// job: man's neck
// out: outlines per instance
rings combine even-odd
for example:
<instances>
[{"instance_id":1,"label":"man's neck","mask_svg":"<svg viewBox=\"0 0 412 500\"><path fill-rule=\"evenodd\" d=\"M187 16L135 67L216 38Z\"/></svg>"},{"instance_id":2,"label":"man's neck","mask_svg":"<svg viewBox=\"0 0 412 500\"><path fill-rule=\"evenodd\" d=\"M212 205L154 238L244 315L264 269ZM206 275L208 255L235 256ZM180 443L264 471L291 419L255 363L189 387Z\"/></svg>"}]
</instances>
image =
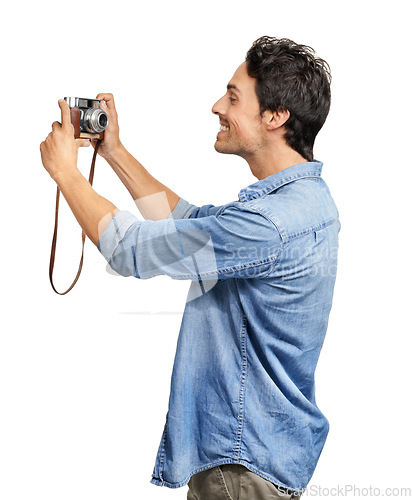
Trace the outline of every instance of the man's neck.
<instances>
[{"instance_id":1,"label":"man's neck","mask_svg":"<svg viewBox=\"0 0 412 500\"><path fill-rule=\"evenodd\" d=\"M304 157L294 150L289 147L285 148L281 148L248 158L245 158L248 163L252 173L259 181L273 174L283 170L293 165L309 161L304 158Z\"/></svg>"}]
</instances>

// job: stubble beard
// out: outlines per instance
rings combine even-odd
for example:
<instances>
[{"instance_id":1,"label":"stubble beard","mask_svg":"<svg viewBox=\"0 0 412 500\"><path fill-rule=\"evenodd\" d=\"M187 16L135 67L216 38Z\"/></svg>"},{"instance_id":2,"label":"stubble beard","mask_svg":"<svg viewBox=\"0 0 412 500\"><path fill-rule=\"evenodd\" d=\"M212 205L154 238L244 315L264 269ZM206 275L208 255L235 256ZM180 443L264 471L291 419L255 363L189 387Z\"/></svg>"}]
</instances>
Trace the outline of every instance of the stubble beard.
<instances>
[{"instance_id":1,"label":"stubble beard","mask_svg":"<svg viewBox=\"0 0 412 500\"><path fill-rule=\"evenodd\" d=\"M246 159L250 154L250 153L245 147L241 145L239 141L230 141L230 138L223 141L218 139L217 139L214 145L215 150L219 153L224 154L230 154L239 156Z\"/></svg>"}]
</instances>

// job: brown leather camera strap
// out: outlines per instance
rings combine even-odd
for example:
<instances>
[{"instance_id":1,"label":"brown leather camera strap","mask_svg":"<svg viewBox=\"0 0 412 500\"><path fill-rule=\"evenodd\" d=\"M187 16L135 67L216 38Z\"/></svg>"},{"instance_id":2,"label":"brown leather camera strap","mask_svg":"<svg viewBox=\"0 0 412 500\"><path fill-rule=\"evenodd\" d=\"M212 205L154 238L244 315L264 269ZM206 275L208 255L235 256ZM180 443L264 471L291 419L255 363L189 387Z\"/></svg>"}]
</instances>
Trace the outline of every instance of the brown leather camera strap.
<instances>
[{"instance_id":1,"label":"brown leather camera strap","mask_svg":"<svg viewBox=\"0 0 412 500\"><path fill-rule=\"evenodd\" d=\"M80 276L83 264L84 253L85 235L84 231L82 229L82 252L77 274L74 280L70 286L66 291L62 292L57 291L54 285L53 280L53 273L55 258L57 238L58 220L60 190L57 186L56 202L55 217L55 223L53 236L51 250L49 270L49 276L51 285L54 291L55 292L60 295L64 295L68 293L74 286L78 280ZM94 171L95 167L95 163L99 146L101 141L97 139L95 146L91 167L89 175L89 182L91 186L93 183Z\"/></svg>"}]
</instances>

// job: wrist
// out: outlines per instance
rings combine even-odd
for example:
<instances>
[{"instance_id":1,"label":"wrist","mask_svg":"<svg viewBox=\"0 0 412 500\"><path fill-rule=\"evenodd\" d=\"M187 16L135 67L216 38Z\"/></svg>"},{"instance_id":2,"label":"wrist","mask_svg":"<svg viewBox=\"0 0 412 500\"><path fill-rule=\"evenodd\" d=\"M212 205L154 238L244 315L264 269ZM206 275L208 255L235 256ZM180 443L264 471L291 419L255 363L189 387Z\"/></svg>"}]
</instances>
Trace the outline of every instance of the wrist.
<instances>
[{"instance_id":1,"label":"wrist","mask_svg":"<svg viewBox=\"0 0 412 500\"><path fill-rule=\"evenodd\" d=\"M111 162L109 161L114 161L126 150L122 143L119 141L118 145L113 148L108 152L102 152L101 155L106 161Z\"/></svg>"},{"instance_id":2,"label":"wrist","mask_svg":"<svg viewBox=\"0 0 412 500\"><path fill-rule=\"evenodd\" d=\"M56 183L60 189L67 185L77 181L81 178L84 178L80 171L78 170L77 166L67 169L63 169L55 174L53 177L53 179Z\"/></svg>"}]
</instances>

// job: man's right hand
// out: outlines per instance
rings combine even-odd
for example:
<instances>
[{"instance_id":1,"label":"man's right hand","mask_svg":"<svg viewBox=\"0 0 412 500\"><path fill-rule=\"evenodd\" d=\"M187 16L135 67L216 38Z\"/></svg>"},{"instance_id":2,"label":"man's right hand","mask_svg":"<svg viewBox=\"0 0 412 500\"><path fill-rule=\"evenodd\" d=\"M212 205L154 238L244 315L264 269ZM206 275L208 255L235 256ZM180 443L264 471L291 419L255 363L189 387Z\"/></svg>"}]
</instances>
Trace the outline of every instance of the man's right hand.
<instances>
[{"instance_id":1,"label":"man's right hand","mask_svg":"<svg viewBox=\"0 0 412 500\"><path fill-rule=\"evenodd\" d=\"M102 101L100 103L100 108L106 112L108 116L108 125L104 133L104 138L99 147L98 153L103 157L112 154L122 146L119 136L119 130L118 117L115 106L114 98L111 93L99 93L95 98ZM92 140L91 142L93 147L95 147L96 141Z\"/></svg>"}]
</instances>

